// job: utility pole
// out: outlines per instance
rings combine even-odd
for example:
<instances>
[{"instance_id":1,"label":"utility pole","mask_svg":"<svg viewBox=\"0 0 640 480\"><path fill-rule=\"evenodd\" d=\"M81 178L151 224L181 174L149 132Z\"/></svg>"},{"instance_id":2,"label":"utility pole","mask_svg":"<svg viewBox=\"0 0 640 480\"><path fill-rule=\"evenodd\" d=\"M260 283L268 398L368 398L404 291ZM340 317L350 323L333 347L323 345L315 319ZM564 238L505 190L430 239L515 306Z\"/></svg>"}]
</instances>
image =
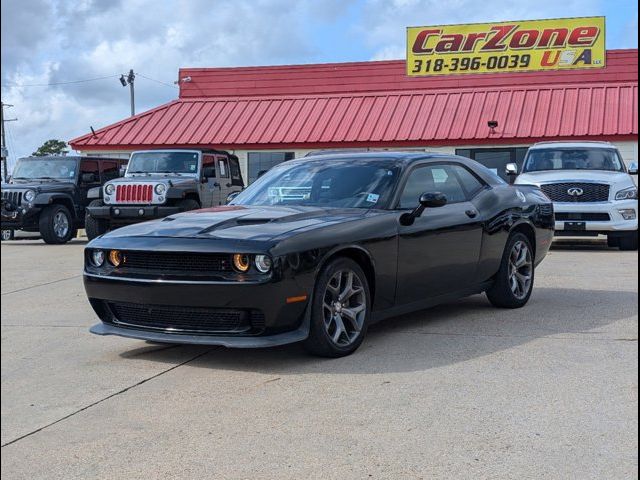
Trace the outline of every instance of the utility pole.
<instances>
[{"instance_id":1,"label":"utility pole","mask_svg":"<svg viewBox=\"0 0 640 480\"><path fill-rule=\"evenodd\" d=\"M122 74L119 80L123 87L129 85L130 91L131 117L135 115L135 97L134 88L135 74L132 68L126 76Z\"/></svg>"},{"instance_id":2,"label":"utility pole","mask_svg":"<svg viewBox=\"0 0 640 480\"><path fill-rule=\"evenodd\" d=\"M9 119L5 120L4 115L4 107L11 107L14 105L6 104L0 101L0 122L1 158L3 168L2 172L4 181L8 180L8 153L6 141L5 130L5 122L14 121L18 119Z\"/></svg>"}]
</instances>

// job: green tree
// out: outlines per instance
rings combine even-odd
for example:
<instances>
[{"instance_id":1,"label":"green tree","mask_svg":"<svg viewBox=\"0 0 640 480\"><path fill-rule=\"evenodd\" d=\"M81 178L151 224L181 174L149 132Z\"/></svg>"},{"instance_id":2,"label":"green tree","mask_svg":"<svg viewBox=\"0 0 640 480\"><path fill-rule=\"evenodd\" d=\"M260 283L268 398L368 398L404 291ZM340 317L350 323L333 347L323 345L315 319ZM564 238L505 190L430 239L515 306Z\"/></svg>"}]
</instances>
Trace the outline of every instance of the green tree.
<instances>
[{"instance_id":1,"label":"green tree","mask_svg":"<svg viewBox=\"0 0 640 480\"><path fill-rule=\"evenodd\" d=\"M66 142L59 140L55 139L51 139L46 141L31 155L35 156L58 155L68 151Z\"/></svg>"}]
</instances>

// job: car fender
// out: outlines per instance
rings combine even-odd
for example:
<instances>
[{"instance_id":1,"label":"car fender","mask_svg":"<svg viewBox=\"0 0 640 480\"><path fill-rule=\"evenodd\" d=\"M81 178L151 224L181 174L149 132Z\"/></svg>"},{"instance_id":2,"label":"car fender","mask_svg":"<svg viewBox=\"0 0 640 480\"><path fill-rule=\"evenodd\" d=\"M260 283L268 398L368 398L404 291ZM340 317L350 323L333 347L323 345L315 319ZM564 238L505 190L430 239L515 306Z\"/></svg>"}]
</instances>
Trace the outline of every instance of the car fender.
<instances>
[{"instance_id":1,"label":"car fender","mask_svg":"<svg viewBox=\"0 0 640 480\"><path fill-rule=\"evenodd\" d=\"M76 205L72 196L68 194L57 192L53 192L49 193L38 193L33 202L34 205L42 208L55 203L60 203L66 206L70 210L71 214L75 217L77 216Z\"/></svg>"},{"instance_id":2,"label":"car fender","mask_svg":"<svg viewBox=\"0 0 640 480\"><path fill-rule=\"evenodd\" d=\"M176 187L169 187L165 196L168 199L180 199L184 198L189 195L194 195L192 194L198 195L198 192L196 188L188 188L188 189Z\"/></svg>"},{"instance_id":3,"label":"car fender","mask_svg":"<svg viewBox=\"0 0 640 480\"><path fill-rule=\"evenodd\" d=\"M94 187L89 189L87 193L87 198L90 200L98 199L102 199L103 195L103 187L101 186L99 187Z\"/></svg>"}]
</instances>

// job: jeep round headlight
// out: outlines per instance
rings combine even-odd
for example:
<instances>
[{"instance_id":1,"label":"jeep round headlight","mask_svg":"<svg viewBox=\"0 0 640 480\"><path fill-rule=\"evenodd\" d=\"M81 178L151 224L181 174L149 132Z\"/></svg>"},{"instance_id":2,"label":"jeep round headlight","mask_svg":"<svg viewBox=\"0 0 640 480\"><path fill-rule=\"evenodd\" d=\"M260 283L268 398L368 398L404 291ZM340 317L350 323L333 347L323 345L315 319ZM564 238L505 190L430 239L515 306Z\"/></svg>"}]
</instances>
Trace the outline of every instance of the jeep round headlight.
<instances>
[{"instance_id":1,"label":"jeep round headlight","mask_svg":"<svg viewBox=\"0 0 640 480\"><path fill-rule=\"evenodd\" d=\"M90 255L90 259L92 264L97 267L102 267L100 266L104 265L105 259L105 255L104 251L100 250L93 250Z\"/></svg>"},{"instance_id":2,"label":"jeep round headlight","mask_svg":"<svg viewBox=\"0 0 640 480\"><path fill-rule=\"evenodd\" d=\"M266 273L269 272L272 266L272 261L270 257L266 255L256 255L255 260L255 265L258 271L262 273Z\"/></svg>"},{"instance_id":3,"label":"jeep round headlight","mask_svg":"<svg viewBox=\"0 0 640 480\"><path fill-rule=\"evenodd\" d=\"M32 202L35 198L35 191L33 190L27 190L24 194L23 196L24 200L28 202Z\"/></svg>"},{"instance_id":4,"label":"jeep round headlight","mask_svg":"<svg viewBox=\"0 0 640 480\"><path fill-rule=\"evenodd\" d=\"M638 191L637 187L631 187L620 191L616 193L616 195L615 199L618 200L631 200L638 199Z\"/></svg>"},{"instance_id":5,"label":"jeep round headlight","mask_svg":"<svg viewBox=\"0 0 640 480\"><path fill-rule=\"evenodd\" d=\"M243 273L248 271L250 267L250 263L249 256L245 254L233 254L233 264L236 270Z\"/></svg>"},{"instance_id":6,"label":"jeep round headlight","mask_svg":"<svg viewBox=\"0 0 640 480\"><path fill-rule=\"evenodd\" d=\"M112 184L107 184L105 187L105 193L108 195L113 195L115 191L115 186Z\"/></svg>"},{"instance_id":7,"label":"jeep round headlight","mask_svg":"<svg viewBox=\"0 0 640 480\"><path fill-rule=\"evenodd\" d=\"M158 195L163 195L166 191L166 185L161 183L155 186L155 193Z\"/></svg>"}]
</instances>

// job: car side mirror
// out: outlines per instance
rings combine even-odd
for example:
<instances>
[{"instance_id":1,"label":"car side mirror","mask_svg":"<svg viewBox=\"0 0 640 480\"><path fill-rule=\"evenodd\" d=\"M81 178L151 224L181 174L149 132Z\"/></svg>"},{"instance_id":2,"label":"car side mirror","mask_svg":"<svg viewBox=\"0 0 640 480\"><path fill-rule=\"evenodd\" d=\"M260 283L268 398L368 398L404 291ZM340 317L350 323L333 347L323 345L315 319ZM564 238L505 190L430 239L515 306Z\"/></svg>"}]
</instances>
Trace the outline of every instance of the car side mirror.
<instances>
[{"instance_id":1,"label":"car side mirror","mask_svg":"<svg viewBox=\"0 0 640 480\"><path fill-rule=\"evenodd\" d=\"M510 163L508 164L507 164L505 169L505 173L509 179L509 184L514 184L515 180L518 175L518 165L515 163Z\"/></svg>"},{"instance_id":2,"label":"car side mirror","mask_svg":"<svg viewBox=\"0 0 640 480\"><path fill-rule=\"evenodd\" d=\"M437 192L433 193L423 193L419 199L419 204L412 212L403 214L400 218L400 223L404 226L409 226L413 224L416 218L420 217L426 208L438 208L447 205L447 197L443 193Z\"/></svg>"},{"instance_id":3,"label":"car side mirror","mask_svg":"<svg viewBox=\"0 0 640 480\"><path fill-rule=\"evenodd\" d=\"M630 175L638 175L638 165L636 162L632 162L629 167L628 172Z\"/></svg>"},{"instance_id":4,"label":"car side mirror","mask_svg":"<svg viewBox=\"0 0 640 480\"><path fill-rule=\"evenodd\" d=\"M96 177L94 173L84 173L81 175L81 179L82 183L95 183L96 181Z\"/></svg>"}]
</instances>

